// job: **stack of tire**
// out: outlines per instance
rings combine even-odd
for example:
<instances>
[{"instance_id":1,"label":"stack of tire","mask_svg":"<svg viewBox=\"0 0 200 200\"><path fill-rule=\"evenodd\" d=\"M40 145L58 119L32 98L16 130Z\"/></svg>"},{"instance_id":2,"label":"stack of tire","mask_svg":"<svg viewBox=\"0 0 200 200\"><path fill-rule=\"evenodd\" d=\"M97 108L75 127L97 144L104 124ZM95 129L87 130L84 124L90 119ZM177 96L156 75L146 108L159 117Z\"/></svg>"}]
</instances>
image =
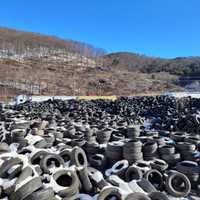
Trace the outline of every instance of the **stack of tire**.
<instances>
[{"instance_id":1,"label":"stack of tire","mask_svg":"<svg viewBox=\"0 0 200 200\"><path fill-rule=\"evenodd\" d=\"M99 144L104 144L108 143L109 139L110 140L112 132L113 131L108 128L104 128L104 129L98 131L97 133L97 137L96 138Z\"/></svg>"},{"instance_id":2,"label":"stack of tire","mask_svg":"<svg viewBox=\"0 0 200 200\"><path fill-rule=\"evenodd\" d=\"M134 139L140 136L140 125L129 125L127 128L127 132L126 135L127 133L127 138L132 139Z\"/></svg>"},{"instance_id":3,"label":"stack of tire","mask_svg":"<svg viewBox=\"0 0 200 200\"><path fill-rule=\"evenodd\" d=\"M128 139L124 141L123 154L123 158L127 160L128 160L129 164L135 163L136 162L140 160L143 160L142 145L141 141L138 139Z\"/></svg>"},{"instance_id":4,"label":"stack of tire","mask_svg":"<svg viewBox=\"0 0 200 200\"><path fill-rule=\"evenodd\" d=\"M200 175L200 169L198 163L192 161L188 161L187 160L179 162L176 166L175 169L181 173L185 174L188 178L190 181L193 189L197 189L197 185L199 184L200 178L199 173Z\"/></svg>"},{"instance_id":5,"label":"stack of tire","mask_svg":"<svg viewBox=\"0 0 200 200\"><path fill-rule=\"evenodd\" d=\"M124 143L120 141L112 141L114 142L110 142L107 144L106 153L107 162L111 165L112 165L116 162L120 160L122 160L123 156L123 149Z\"/></svg>"},{"instance_id":6,"label":"stack of tire","mask_svg":"<svg viewBox=\"0 0 200 200\"><path fill-rule=\"evenodd\" d=\"M142 148L144 160L153 160L159 157L157 150L158 147L157 142L151 139L147 140L143 145L143 148Z\"/></svg>"},{"instance_id":7,"label":"stack of tire","mask_svg":"<svg viewBox=\"0 0 200 200\"><path fill-rule=\"evenodd\" d=\"M26 131L23 129L14 129L11 131L12 143L18 143L20 147L20 148L24 147L28 144L26 138L25 140Z\"/></svg>"},{"instance_id":8,"label":"stack of tire","mask_svg":"<svg viewBox=\"0 0 200 200\"><path fill-rule=\"evenodd\" d=\"M173 166L175 166L181 159L181 157L179 153L176 153L174 145L166 145L168 144L161 146L160 145L159 150L160 156L163 160L167 162L170 167Z\"/></svg>"},{"instance_id":9,"label":"stack of tire","mask_svg":"<svg viewBox=\"0 0 200 200\"><path fill-rule=\"evenodd\" d=\"M195 151L196 153L197 148L195 144L192 144L188 142L177 142L176 144L176 148L177 150L181 155L182 160L187 160L194 161L196 160L195 155Z\"/></svg>"}]
</instances>

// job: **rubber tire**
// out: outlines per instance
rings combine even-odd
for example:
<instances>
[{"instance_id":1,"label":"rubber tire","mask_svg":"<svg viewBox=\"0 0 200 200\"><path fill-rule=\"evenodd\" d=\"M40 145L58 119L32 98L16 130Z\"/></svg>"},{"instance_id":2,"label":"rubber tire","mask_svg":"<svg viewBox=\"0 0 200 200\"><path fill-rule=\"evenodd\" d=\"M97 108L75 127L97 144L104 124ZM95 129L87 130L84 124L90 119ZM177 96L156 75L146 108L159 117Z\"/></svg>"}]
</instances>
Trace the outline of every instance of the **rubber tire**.
<instances>
[{"instance_id":1,"label":"rubber tire","mask_svg":"<svg viewBox=\"0 0 200 200\"><path fill-rule=\"evenodd\" d=\"M123 198L121 192L120 193L119 188L115 187L106 187L102 189L99 194L97 198L97 200L105 200L108 196L113 195L117 197L117 200L122 200Z\"/></svg>"},{"instance_id":2,"label":"rubber tire","mask_svg":"<svg viewBox=\"0 0 200 200\"><path fill-rule=\"evenodd\" d=\"M134 192L136 193L132 193L128 195L125 199L126 200L151 200L148 196L144 194L139 192Z\"/></svg>"},{"instance_id":3,"label":"rubber tire","mask_svg":"<svg viewBox=\"0 0 200 200\"><path fill-rule=\"evenodd\" d=\"M4 162L0 167L0 177L2 178L6 178L7 174L6 173L9 169L15 165L22 164L22 160L18 158L10 158L9 160L5 160Z\"/></svg>"},{"instance_id":4,"label":"rubber tire","mask_svg":"<svg viewBox=\"0 0 200 200\"><path fill-rule=\"evenodd\" d=\"M9 200L23 200L28 196L37 190L42 187L42 183L40 178L38 177L31 179L30 181L22 186L16 191L11 194Z\"/></svg>"},{"instance_id":5,"label":"rubber tire","mask_svg":"<svg viewBox=\"0 0 200 200\"><path fill-rule=\"evenodd\" d=\"M51 173L47 165L48 160L53 159L55 159L59 164L59 166L57 167L63 166L64 168L64 161L61 156L60 156L56 154L49 154L45 156L41 159L40 164L40 166L44 173L49 174Z\"/></svg>"},{"instance_id":6,"label":"rubber tire","mask_svg":"<svg viewBox=\"0 0 200 200\"><path fill-rule=\"evenodd\" d=\"M79 186L79 182L76 172L71 170L67 170L63 169L58 171L54 174L53 173L53 178L56 183L56 184L60 185L56 182L58 178L64 175L68 175L69 177L69 173L72 180L70 181L72 181L70 186L63 187L63 190L59 191L58 194L59 196L64 197L70 197L74 195L77 191Z\"/></svg>"},{"instance_id":7,"label":"rubber tire","mask_svg":"<svg viewBox=\"0 0 200 200\"><path fill-rule=\"evenodd\" d=\"M71 162L70 164L74 165L73 164L78 167L85 167L83 168L87 167L87 158L85 153L83 149L79 147L74 147L72 150L71 157Z\"/></svg>"},{"instance_id":8,"label":"rubber tire","mask_svg":"<svg viewBox=\"0 0 200 200\"><path fill-rule=\"evenodd\" d=\"M54 196L54 192L52 188L50 186L49 188L41 189L37 191L34 192L24 199L27 200L51 200Z\"/></svg>"},{"instance_id":9,"label":"rubber tire","mask_svg":"<svg viewBox=\"0 0 200 200\"><path fill-rule=\"evenodd\" d=\"M148 195L151 199L152 200L170 200L167 195L161 192L153 192Z\"/></svg>"},{"instance_id":10,"label":"rubber tire","mask_svg":"<svg viewBox=\"0 0 200 200\"><path fill-rule=\"evenodd\" d=\"M165 183L166 189L168 192L170 194L175 197L185 197L191 190L191 184L189 180L184 174L177 172L172 172L174 173L170 173L167 178L166 181L166 185ZM177 176L185 180L185 187L186 187L185 191L180 192L175 190L173 186L172 185L172 181L176 176L177 178Z\"/></svg>"},{"instance_id":11,"label":"rubber tire","mask_svg":"<svg viewBox=\"0 0 200 200\"><path fill-rule=\"evenodd\" d=\"M155 173L159 176L160 180L160 184L154 188L157 188L155 189L161 190L163 187L164 183L163 178L163 176L158 170L152 169L148 171L144 174L144 178L148 180L150 182L151 182L152 185L155 185L148 179L150 179L150 175L153 173Z\"/></svg>"},{"instance_id":12,"label":"rubber tire","mask_svg":"<svg viewBox=\"0 0 200 200\"><path fill-rule=\"evenodd\" d=\"M125 179L128 183L129 182L133 180L138 180L142 179L143 175L142 171L138 168L133 166L132 166L128 167L128 168L125 173Z\"/></svg>"},{"instance_id":13,"label":"rubber tire","mask_svg":"<svg viewBox=\"0 0 200 200\"><path fill-rule=\"evenodd\" d=\"M155 192L158 190L154 187L155 186L150 183L152 182L150 182L144 178L141 179L141 180L137 182L137 183L144 191L148 193Z\"/></svg>"}]
</instances>

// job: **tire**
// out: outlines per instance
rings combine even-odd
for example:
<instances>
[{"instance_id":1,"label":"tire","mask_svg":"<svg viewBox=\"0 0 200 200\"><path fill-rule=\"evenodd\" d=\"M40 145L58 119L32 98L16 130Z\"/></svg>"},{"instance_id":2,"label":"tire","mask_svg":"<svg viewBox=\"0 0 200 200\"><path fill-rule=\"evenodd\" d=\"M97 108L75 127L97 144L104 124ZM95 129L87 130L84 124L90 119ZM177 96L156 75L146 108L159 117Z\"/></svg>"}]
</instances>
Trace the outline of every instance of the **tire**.
<instances>
[{"instance_id":1,"label":"tire","mask_svg":"<svg viewBox=\"0 0 200 200\"><path fill-rule=\"evenodd\" d=\"M148 195L149 196L151 200L170 200L167 195L161 192L153 192Z\"/></svg>"},{"instance_id":2,"label":"tire","mask_svg":"<svg viewBox=\"0 0 200 200\"><path fill-rule=\"evenodd\" d=\"M152 182L150 182L144 178L141 179L141 180L136 183L147 193L155 192L158 190L154 187L155 186L150 183Z\"/></svg>"},{"instance_id":3,"label":"tire","mask_svg":"<svg viewBox=\"0 0 200 200\"><path fill-rule=\"evenodd\" d=\"M22 169L22 165L20 165L18 166L12 170L11 169L13 168L11 168L9 171L9 174L7 171L8 177L8 179L12 180L12 179L16 177L21 173ZM11 173L10 170L12 171Z\"/></svg>"},{"instance_id":4,"label":"tire","mask_svg":"<svg viewBox=\"0 0 200 200\"><path fill-rule=\"evenodd\" d=\"M73 164L78 167L85 167L83 168L87 167L87 158L85 153L83 149L78 147L74 147L72 150L71 157L71 162L72 166Z\"/></svg>"},{"instance_id":5,"label":"tire","mask_svg":"<svg viewBox=\"0 0 200 200\"><path fill-rule=\"evenodd\" d=\"M95 154L90 156L89 157L89 162L91 166L96 168L100 170L103 170L105 168L106 164L106 160L103 154Z\"/></svg>"},{"instance_id":6,"label":"tire","mask_svg":"<svg viewBox=\"0 0 200 200\"><path fill-rule=\"evenodd\" d=\"M116 132L112 133L112 138L111 136L112 141L117 141L122 140L126 137L121 133L119 132Z\"/></svg>"},{"instance_id":7,"label":"tire","mask_svg":"<svg viewBox=\"0 0 200 200\"><path fill-rule=\"evenodd\" d=\"M90 193L92 191L93 187L91 182L89 178L87 168L83 168L78 171L81 183L82 183L82 186L84 190L86 193Z\"/></svg>"},{"instance_id":8,"label":"tire","mask_svg":"<svg viewBox=\"0 0 200 200\"><path fill-rule=\"evenodd\" d=\"M166 189L170 195L174 196L175 197L184 197L188 195L190 193L191 189L191 184L189 180L185 175L178 172L174 172L169 174L166 180L166 185L165 183ZM184 183L184 188L181 187L182 183ZM177 178L177 182L175 186L175 182L174 182ZM179 181L181 180L182 182Z\"/></svg>"},{"instance_id":9,"label":"tire","mask_svg":"<svg viewBox=\"0 0 200 200\"><path fill-rule=\"evenodd\" d=\"M181 157L179 153L175 153L177 154L162 155L161 158L169 164L167 165L173 166L177 164L181 159Z\"/></svg>"},{"instance_id":10,"label":"tire","mask_svg":"<svg viewBox=\"0 0 200 200\"><path fill-rule=\"evenodd\" d=\"M38 177L31 179L29 182L23 185L17 190L11 194L9 199L12 200L23 200L28 196L37 190L42 187L42 183L40 178Z\"/></svg>"},{"instance_id":11,"label":"tire","mask_svg":"<svg viewBox=\"0 0 200 200\"><path fill-rule=\"evenodd\" d=\"M33 172L32 168L28 166L29 167L25 167L22 171L15 183L15 185L19 184L20 183L26 179L28 177L33 176Z\"/></svg>"},{"instance_id":12,"label":"tire","mask_svg":"<svg viewBox=\"0 0 200 200\"><path fill-rule=\"evenodd\" d=\"M170 138L176 142L183 142L185 137L186 137L186 136L185 132L174 132L176 133L172 133L170 137Z\"/></svg>"},{"instance_id":13,"label":"tire","mask_svg":"<svg viewBox=\"0 0 200 200\"><path fill-rule=\"evenodd\" d=\"M45 139L43 139L39 141L34 144L35 147L38 148L45 148L47 145L47 143Z\"/></svg>"},{"instance_id":14,"label":"tire","mask_svg":"<svg viewBox=\"0 0 200 200\"><path fill-rule=\"evenodd\" d=\"M136 138L140 136L140 126L138 125L130 125L132 126L128 126L127 129L127 134L126 134L128 138L132 139Z\"/></svg>"},{"instance_id":15,"label":"tire","mask_svg":"<svg viewBox=\"0 0 200 200\"><path fill-rule=\"evenodd\" d=\"M162 190L163 188L164 183L163 179L163 175L157 170L153 169L148 171L144 174L144 178L149 181L153 186L154 184L154 187L158 190Z\"/></svg>"},{"instance_id":16,"label":"tire","mask_svg":"<svg viewBox=\"0 0 200 200\"><path fill-rule=\"evenodd\" d=\"M104 187L109 185L107 181L104 179L103 174L99 171L92 167L89 167L87 168L89 176L93 184L100 189L100 190L104 188Z\"/></svg>"},{"instance_id":17,"label":"tire","mask_svg":"<svg viewBox=\"0 0 200 200\"><path fill-rule=\"evenodd\" d=\"M151 169L150 163L146 161L139 161L137 162L133 165L137 165L135 166L140 169L142 172L144 174Z\"/></svg>"},{"instance_id":18,"label":"tire","mask_svg":"<svg viewBox=\"0 0 200 200\"><path fill-rule=\"evenodd\" d=\"M67 162L71 162L71 151L73 150L69 149L65 149L61 151L59 155L61 156L65 163Z\"/></svg>"},{"instance_id":19,"label":"tire","mask_svg":"<svg viewBox=\"0 0 200 200\"><path fill-rule=\"evenodd\" d=\"M41 151L36 152L31 158L30 160L32 165L40 164L41 159L46 155L48 154L48 152L43 150L39 150Z\"/></svg>"},{"instance_id":20,"label":"tire","mask_svg":"<svg viewBox=\"0 0 200 200\"><path fill-rule=\"evenodd\" d=\"M151 200L148 196L142 193L136 192L134 193L132 193L128 195L125 199L126 200Z\"/></svg>"},{"instance_id":21,"label":"tire","mask_svg":"<svg viewBox=\"0 0 200 200\"><path fill-rule=\"evenodd\" d=\"M196 145L200 144L200 139L196 137L188 136L190 137L185 138L184 141L187 142L191 144L195 144Z\"/></svg>"},{"instance_id":22,"label":"tire","mask_svg":"<svg viewBox=\"0 0 200 200\"><path fill-rule=\"evenodd\" d=\"M125 175L125 179L128 183L129 182L133 180L138 180L142 179L143 175L142 171L138 168L133 166L131 166L126 170Z\"/></svg>"},{"instance_id":23,"label":"tire","mask_svg":"<svg viewBox=\"0 0 200 200\"><path fill-rule=\"evenodd\" d=\"M122 153L123 155L123 145L124 145L123 143L118 141L113 141L115 142L110 142L107 144L106 153L106 157L108 161L109 164L112 165L119 160L122 160L123 158Z\"/></svg>"},{"instance_id":24,"label":"tire","mask_svg":"<svg viewBox=\"0 0 200 200\"><path fill-rule=\"evenodd\" d=\"M50 200L54 197L54 193L53 189L49 187L49 188L44 189L40 189L40 190L34 192L27 197L26 196L25 200Z\"/></svg>"},{"instance_id":25,"label":"tire","mask_svg":"<svg viewBox=\"0 0 200 200\"><path fill-rule=\"evenodd\" d=\"M61 156L60 156L56 154L47 154L49 155L45 155L44 158L42 158L40 162L40 166L44 173L50 174L51 173L50 166L52 163L53 161L54 166L58 168L58 167L63 166L64 168L64 161Z\"/></svg>"},{"instance_id":26,"label":"tire","mask_svg":"<svg viewBox=\"0 0 200 200\"><path fill-rule=\"evenodd\" d=\"M2 178L6 178L7 174L7 171L14 166L19 164L22 165L22 160L18 158L10 158L9 160L5 160L1 166L0 167L0 177Z\"/></svg>"},{"instance_id":27,"label":"tire","mask_svg":"<svg viewBox=\"0 0 200 200\"><path fill-rule=\"evenodd\" d=\"M142 143L138 139L134 139L132 140L126 140L123 148L123 155L124 159L129 160L127 161L131 164L135 162L143 159L142 147Z\"/></svg>"},{"instance_id":28,"label":"tire","mask_svg":"<svg viewBox=\"0 0 200 200\"><path fill-rule=\"evenodd\" d=\"M10 152L10 149L8 144L3 142L4 143L0 143L0 154L7 152Z\"/></svg>"},{"instance_id":29,"label":"tire","mask_svg":"<svg viewBox=\"0 0 200 200\"><path fill-rule=\"evenodd\" d=\"M160 148L159 149L160 154L163 155L170 155L175 153L175 147L171 145L165 145Z\"/></svg>"},{"instance_id":30,"label":"tire","mask_svg":"<svg viewBox=\"0 0 200 200\"><path fill-rule=\"evenodd\" d=\"M117 175L120 177L124 177L126 169L128 168L129 164L127 160L122 160L120 161L119 161L112 166L112 174Z\"/></svg>"},{"instance_id":31,"label":"tire","mask_svg":"<svg viewBox=\"0 0 200 200\"><path fill-rule=\"evenodd\" d=\"M187 152L185 151L190 152L194 152L196 150L196 146L197 145L186 142L178 142L176 145L177 152L178 151L183 152Z\"/></svg>"},{"instance_id":32,"label":"tire","mask_svg":"<svg viewBox=\"0 0 200 200\"><path fill-rule=\"evenodd\" d=\"M106 187L101 190L97 198L97 200L106 200L108 197L113 198L111 197L115 198L114 197L118 200L122 200L122 198L123 200L122 195L119 189L119 188L110 186L111 187Z\"/></svg>"},{"instance_id":33,"label":"tire","mask_svg":"<svg viewBox=\"0 0 200 200\"><path fill-rule=\"evenodd\" d=\"M154 141L146 141L148 142L144 143L143 149L142 149L144 154L146 155L147 153L147 155L152 154L156 152L158 147L157 143Z\"/></svg>"},{"instance_id":34,"label":"tire","mask_svg":"<svg viewBox=\"0 0 200 200\"><path fill-rule=\"evenodd\" d=\"M156 160L153 160L150 164L153 170L154 169L155 169L162 172L163 171L164 171L168 168L168 164L163 160L159 159L154 159Z\"/></svg>"},{"instance_id":35,"label":"tire","mask_svg":"<svg viewBox=\"0 0 200 200\"><path fill-rule=\"evenodd\" d=\"M54 174L53 173L52 179L56 185L61 186L61 187L62 188L57 191L54 191L61 197L70 197L74 195L78 192L79 182L78 178L75 172L71 170L67 170L63 169L58 171ZM55 187L52 188L55 190Z\"/></svg>"}]
</instances>

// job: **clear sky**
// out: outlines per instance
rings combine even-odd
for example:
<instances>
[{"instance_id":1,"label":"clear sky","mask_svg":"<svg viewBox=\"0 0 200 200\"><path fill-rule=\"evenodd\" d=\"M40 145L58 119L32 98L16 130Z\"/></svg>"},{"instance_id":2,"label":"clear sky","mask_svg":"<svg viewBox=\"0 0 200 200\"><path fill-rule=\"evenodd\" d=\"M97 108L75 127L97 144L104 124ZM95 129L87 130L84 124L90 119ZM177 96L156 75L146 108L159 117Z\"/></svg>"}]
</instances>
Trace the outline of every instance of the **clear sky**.
<instances>
[{"instance_id":1,"label":"clear sky","mask_svg":"<svg viewBox=\"0 0 200 200\"><path fill-rule=\"evenodd\" d=\"M1 0L0 5L0 26L2 26L24 30L59 36L63 38L76 40L86 42L105 49L109 52L124 51L130 51L153 56L160 57L193 56L200 56L200 0Z\"/></svg>"}]
</instances>

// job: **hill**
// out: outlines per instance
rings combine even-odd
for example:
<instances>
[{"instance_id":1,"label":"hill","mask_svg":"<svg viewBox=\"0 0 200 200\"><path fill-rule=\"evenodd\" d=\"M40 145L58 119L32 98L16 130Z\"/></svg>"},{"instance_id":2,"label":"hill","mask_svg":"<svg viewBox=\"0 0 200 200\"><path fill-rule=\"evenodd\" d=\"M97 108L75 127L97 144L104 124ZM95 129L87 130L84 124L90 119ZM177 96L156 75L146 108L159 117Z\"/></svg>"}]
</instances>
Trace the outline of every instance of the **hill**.
<instances>
[{"instance_id":1,"label":"hill","mask_svg":"<svg viewBox=\"0 0 200 200\"><path fill-rule=\"evenodd\" d=\"M161 93L167 90L184 90L185 85L179 83L180 77L185 76L191 76L200 72L200 57L195 57L168 59L155 58L127 52L121 52L106 54L106 51L88 44L76 41L60 39L56 37L4 28L0 28L0 96L20 94L19 93L49 95L128 95L154 93Z\"/></svg>"},{"instance_id":2,"label":"hill","mask_svg":"<svg viewBox=\"0 0 200 200\"><path fill-rule=\"evenodd\" d=\"M172 59L167 59L150 57L142 55L126 52L120 52L116 53L113 53L106 56L107 61L109 66L111 66L119 68L123 67L130 71L139 71L145 73L167 72L171 74L180 75L191 75L195 74L200 73L200 57L179 57Z\"/></svg>"}]
</instances>

